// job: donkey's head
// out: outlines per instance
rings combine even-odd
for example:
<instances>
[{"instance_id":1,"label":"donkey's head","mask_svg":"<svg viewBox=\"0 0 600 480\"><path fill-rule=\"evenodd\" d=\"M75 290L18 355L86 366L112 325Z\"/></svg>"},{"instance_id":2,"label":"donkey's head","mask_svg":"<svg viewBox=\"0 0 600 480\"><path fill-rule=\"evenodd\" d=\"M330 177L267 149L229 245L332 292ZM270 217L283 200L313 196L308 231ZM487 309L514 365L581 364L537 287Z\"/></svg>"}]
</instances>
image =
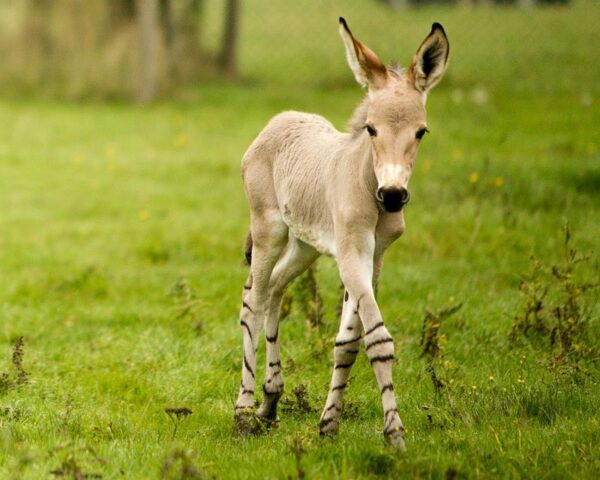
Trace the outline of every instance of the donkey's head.
<instances>
[{"instance_id":1,"label":"donkey's head","mask_svg":"<svg viewBox=\"0 0 600 480\"><path fill-rule=\"evenodd\" d=\"M359 84L368 88L368 99L365 110L366 116L361 119L361 134L369 137L377 185L376 198L388 212L397 212L408 202L409 196L407 188L421 138L428 132L427 127L425 105L428 91L440 80L446 68L449 51L449 43L443 28L439 23L434 23L431 31L419 47L408 70L403 72L393 67L387 68L372 50L354 37L344 19L340 17L340 34L345 44L347 60Z\"/></svg>"}]
</instances>

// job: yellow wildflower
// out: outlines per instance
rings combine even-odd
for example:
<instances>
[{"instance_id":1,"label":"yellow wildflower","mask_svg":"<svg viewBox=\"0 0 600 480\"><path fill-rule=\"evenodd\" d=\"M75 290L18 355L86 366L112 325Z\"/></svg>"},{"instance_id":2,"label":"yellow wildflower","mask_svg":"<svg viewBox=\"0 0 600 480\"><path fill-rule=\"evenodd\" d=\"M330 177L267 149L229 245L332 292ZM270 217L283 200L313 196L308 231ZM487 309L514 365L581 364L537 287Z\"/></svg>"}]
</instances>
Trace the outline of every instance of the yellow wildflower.
<instances>
[{"instance_id":1,"label":"yellow wildflower","mask_svg":"<svg viewBox=\"0 0 600 480\"><path fill-rule=\"evenodd\" d=\"M173 142L173 146L181 148L187 146L189 143L189 137L184 133L180 133L174 137Z\"/></svg>"}]
</instances>

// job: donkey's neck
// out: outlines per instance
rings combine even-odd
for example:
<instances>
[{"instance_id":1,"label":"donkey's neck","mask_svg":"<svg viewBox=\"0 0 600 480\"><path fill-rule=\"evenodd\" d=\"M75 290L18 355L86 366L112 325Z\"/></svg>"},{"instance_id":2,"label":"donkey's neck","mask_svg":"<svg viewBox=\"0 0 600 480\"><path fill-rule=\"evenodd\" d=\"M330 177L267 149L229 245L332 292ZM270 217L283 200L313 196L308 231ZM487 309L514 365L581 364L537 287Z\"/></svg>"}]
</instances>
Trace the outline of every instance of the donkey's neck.
<instances>
[{"instance_id":1,"label":"donkey's neck","mask_svg":"<svg viewBox=\"0 0 600 480\"><path fill-rule=\"evenodd\" d=\"M369 105L369 99L368 94L361 102L354 111L351 117L348 125L349 129L349 132L354 139L364 132L367 117L367 113Z\"/></svg>"}]
</instances>

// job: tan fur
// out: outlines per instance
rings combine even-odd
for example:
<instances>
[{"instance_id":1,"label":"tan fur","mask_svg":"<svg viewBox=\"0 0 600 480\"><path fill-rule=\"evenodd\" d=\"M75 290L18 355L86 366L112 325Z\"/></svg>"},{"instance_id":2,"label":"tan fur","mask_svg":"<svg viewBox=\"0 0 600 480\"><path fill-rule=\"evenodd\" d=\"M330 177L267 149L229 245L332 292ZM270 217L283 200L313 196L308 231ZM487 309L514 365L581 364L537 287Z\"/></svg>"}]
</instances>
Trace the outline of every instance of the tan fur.
<instances>
[{"instance_id":1,"label":"tan fur","mask_svg":"<svg viewBox=\"0 0 600 480\"><path fill-rule=\"evenodd\" d=\"M385 435L395 443L403 445L403 431L391 385L391 359L393 346L374 297L373 286L379 274L385 249L404 232L403 211L385 212L382 198L388 190L407 189L418 146L417 132L426 127L425 101L427 78L420 75L417 86L414 74L404 75L397 69L382 72L383 65L373 52L353 37L343 21L340 32L345 43L349 63L359 82L366 81L370 91L352 117L349 134L337 131L329 121L318 115L289 111L275 116L249 147L242 161L242 176L251 211L252 257L250 288L246 288L241 316L244 328L245 362L242 372L242 385L236 408L238 412L253 406L253 395L244 392L253 391L256 339L261 323L265 325L267 340L267 379L264 386L265 400L258 413L268 419L274 415L276 403L283 388L279 356L277 312L281 298L288 283L305 269L322 253L336 259L347 294L335 351L336 366L326 407L321 418L321 433L336 432L343 388L357 351L347 345L359 344L356 336L365 331L364 341L381 390L385 413ZM436 82L446 66L444 57L444 65L435 65ZM367 124L378 132L371 137L365 128Z\"/></svg>"}]
</instances>

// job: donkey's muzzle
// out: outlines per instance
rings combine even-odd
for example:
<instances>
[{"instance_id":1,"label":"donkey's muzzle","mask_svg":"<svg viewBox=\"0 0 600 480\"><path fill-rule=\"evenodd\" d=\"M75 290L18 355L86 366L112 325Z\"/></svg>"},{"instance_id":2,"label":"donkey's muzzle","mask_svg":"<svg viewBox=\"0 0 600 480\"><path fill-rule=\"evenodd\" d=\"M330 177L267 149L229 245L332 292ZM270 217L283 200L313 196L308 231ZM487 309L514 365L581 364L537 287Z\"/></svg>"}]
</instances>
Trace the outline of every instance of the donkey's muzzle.
<instances>
[{"instance_id":1,"label":"donkey's muzzle","mask_svg":"<svg viewBox=\"0 0 600 480\"><path fill-rule=\"evenodd\" d=\"M410 198L408 190L404 188L378 188L376 195L377 200L381 203L387 212L396 212L401 210L408 202Z\"/></svg>"}]
</instances>

